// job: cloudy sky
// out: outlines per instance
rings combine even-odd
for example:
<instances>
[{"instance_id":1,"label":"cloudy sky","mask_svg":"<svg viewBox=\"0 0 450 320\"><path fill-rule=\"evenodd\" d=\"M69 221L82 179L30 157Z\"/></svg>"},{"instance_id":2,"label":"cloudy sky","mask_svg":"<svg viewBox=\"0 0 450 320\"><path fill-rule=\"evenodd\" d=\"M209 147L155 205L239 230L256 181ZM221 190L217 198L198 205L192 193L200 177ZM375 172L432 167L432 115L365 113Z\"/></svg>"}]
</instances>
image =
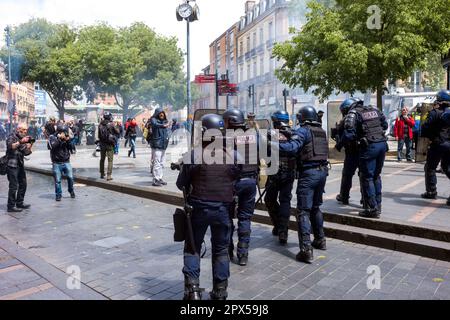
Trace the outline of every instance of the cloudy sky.
<instances>
[{"instance_id":1,"label":"cloudy sky","mask_svg":"<svg viewBox=\"0 0 450 320\"><path fill-rule=\"evenodd\" d=\"M124 26L136 21L144 22L161 34L168 36L178 36L180 46L184 51L186 47L186 24L176 20L175 9L182 0L0 0L0 27L2 31L7 24L18 24L24 22L33 17L43 17L53 22L59 22L63 21L72 23L76 25L92 24L99 21L105 21L114 26ZM209 44L226 30L244 14L244 5L246 0L197 0L201 12L200 21L195 22L191 26L192 74L200 73L201 69L209 64ZM3 31L0 39L3 43Z\"/></svg>"}]
</instances>

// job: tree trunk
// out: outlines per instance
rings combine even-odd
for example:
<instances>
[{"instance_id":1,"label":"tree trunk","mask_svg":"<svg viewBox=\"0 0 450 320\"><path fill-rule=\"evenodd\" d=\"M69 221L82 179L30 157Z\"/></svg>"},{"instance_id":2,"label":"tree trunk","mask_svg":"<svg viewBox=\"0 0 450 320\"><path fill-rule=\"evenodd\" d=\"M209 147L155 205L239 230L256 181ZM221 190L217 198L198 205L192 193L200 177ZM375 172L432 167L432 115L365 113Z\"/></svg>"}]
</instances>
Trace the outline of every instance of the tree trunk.
<instances>
[{"instance_id":1,"label":"tree trunk","mask_svg":"<svg viewBox=\"0 0 450 320\"><path fill-rule=\"evenodd\" d=\"M125 124L127 120L129 115L128 116L129 110L129 104L124 101L122 108L123 110L123 122L121 123Z\"/></svg>"},{"instance_id":2,"label":"tree trunk","mask_svg":"<svg viewBox=\"0 0 450 320\"><path fill-rule=\"evenodd\" d=\"M58 106L59 118L60 120L64 120L65 114L65 110L64 101L63 101L61 102L60 102Z\"/></svg>"},{"instance_id":3,"label":"tree trunk","mask_svg":"<svg viewBox=\"0 0 450 320\"><path fill-rule=\"evenodd\" d=\"M379 85L377 88L377 108L381 111L383 111L383 85Z\"/></svg>"}]
</instances>

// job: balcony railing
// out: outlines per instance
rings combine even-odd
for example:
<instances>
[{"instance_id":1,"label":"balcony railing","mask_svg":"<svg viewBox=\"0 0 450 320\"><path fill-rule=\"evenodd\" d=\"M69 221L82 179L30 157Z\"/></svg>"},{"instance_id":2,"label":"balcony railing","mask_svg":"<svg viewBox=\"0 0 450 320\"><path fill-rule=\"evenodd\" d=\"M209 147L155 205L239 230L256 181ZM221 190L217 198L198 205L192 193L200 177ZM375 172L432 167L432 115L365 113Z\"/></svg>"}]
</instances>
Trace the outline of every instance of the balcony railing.
<instances>
[{"instance_id":1,"label":"balcony railing","mask_svg":"<svg viewBox=\"0 0 450 320\"><path fill-rule=\"evenodd\" d=\"M250 52L246 52L248 53L245 53L245 58L246 62L248 60L250 60L251 56L250 57Z\"/></svg>"}]
</instances>

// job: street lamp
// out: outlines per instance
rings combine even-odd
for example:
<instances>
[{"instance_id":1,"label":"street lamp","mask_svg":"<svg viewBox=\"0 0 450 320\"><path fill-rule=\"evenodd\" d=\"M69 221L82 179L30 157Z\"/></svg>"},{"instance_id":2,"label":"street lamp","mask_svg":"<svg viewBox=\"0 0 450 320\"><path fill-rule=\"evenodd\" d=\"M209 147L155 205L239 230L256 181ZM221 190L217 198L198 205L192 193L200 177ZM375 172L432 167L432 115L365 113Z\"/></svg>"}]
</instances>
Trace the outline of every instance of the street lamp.
<instances>
[{"instance_id":1,"label":"street lamp","mask_svg":"<svg viewBox=\"0 0 450 320\"><path fill-rule=\"evenodd\" d=\"M176 13L177 20L180 21L186 20L187 24L187 106L188 116L191 112L192 99L191 94L190 71L190 23L199 19L200 12L198 6L195 2L195 0L184 0L184 3L180 4L177 8ZM191 5L190 2L194 2L194 6Z\"/></svg>"},{"instance_id":2,"label":"street lamp","mask_svg":"<svg viewBox=\"0 0 450 320\"><path fill-rule=\"evenodd\" d=\"M289 95L289 91L286 89L283 90L284 104L284 110L287 111L287 98Z\"/></svg>"},{"instance_id":3,"label":"street lamp","mask_svg":"<svg viewBox=\"0 0 450 320\"><path fill-rule=\"evenodd\" d=\"M11 68L11 29L8 25L4 30L6 35L6 43L8 50L8 73L9 89L8 100L9 122L9 129L10 133L12 132L13 124L13 113L15 112L14 107L12 100L12 89Z\"/></svg>"}]
</instances>

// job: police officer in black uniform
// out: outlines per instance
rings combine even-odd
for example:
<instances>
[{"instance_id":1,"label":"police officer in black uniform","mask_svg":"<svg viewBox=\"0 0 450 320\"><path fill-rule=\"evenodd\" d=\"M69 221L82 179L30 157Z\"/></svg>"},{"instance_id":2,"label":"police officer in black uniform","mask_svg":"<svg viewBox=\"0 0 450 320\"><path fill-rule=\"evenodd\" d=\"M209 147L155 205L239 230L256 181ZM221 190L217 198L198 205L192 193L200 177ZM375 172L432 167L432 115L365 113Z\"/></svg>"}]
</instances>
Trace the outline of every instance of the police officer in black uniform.
<instances>
[{"instance_id":1,"label":"police officer in black uniform","mask_svg":"<svg viewBox=\"0 0 450 320\"><path fill-rule=\"evenodd\" d=\"M296 161L296 154L283 152L280 147L279 160L279 170L277 174L269 177L266 186L266 194L264 200L270 217L274 226L272 233L274 236L278 236L281 245L286 245L288 240L288 228L289 224L293 185L295 180ZM273 128L280 131L280 145L285 144L292 133L289 123L290 117L286 111L276 111L272 116Z\"/></svg>"},{"instance_id":2,"label":"police officer in black uniform","mask_svg":"<svg viewBox=\"0 0 450 320\"><path fill-rule=\"evenodd\" d=\"M450 90L442 90L438 92L436 102L437 107L430 112L426 121L422 126L421 131L422 136L430 139L432 143L429 148L427 155L427 159L425 167L425 176L426 192L422 194L422 198L429 199L437 199L437 183L436 170L440 161L443 172L444 172L450 180L450 95ZM450 197L449 197L446 204L450 206Z\"/></svg>"},{"instance_id":3,"label":"police officer in black uniform","mask_svg":"<svg viewBox=\"0 0 450 320\"><path fill-rule=\"evenodd\" d=\"M210 295L212 300L225 300L227 296L228 279L230 275L229 265L230 259L228 252L230 241L231 231L230 212L234 198L234 185L239 173L235 165L217 164L207 165L194 151L188 155L191 159L184 159L182 168L177 181L177 187L181 190L185 189L189 191L189 203L193 206L192 223L195 254L191 253L186 244L184 252L184 265L183 272L185 276L185 300L201 300L201 291L199 286L200 270L200 249L209 226L211 230L213 282L213 289ZM208 114L201 118L203 134L206 130L215 129L224 130L223 118L215 114ZM203 142L204 149L212 142Z\"/></svg>"},{"instance_id":4,"label":"police officer in black uniform","mask_svg":"<svg viewBox=\"0 0 450 320\"><path fill-rule=\"evenodd\" d=\"M360 212L360 216L368 218L379 218L381 214L382 196L382 184L381 175L384 164L386 152L388 148L385 135L388 125L384 114L374 107L359 105L349 111L349 113L345 119L343 141L345 143L353 143L357 142L359 146L359 163L363 195L366 207Z\"/></svg>"},{"instance_id":5,"label":"police officer in black uniform","mask_svg":"<svg viewBox=\"0 0 450 320\"><path fill-rule=\"evenodd\" d=\"M341 105L340 110L343 116L343 120L339 124L337 130L337 139L336 148L340 153L344 147L345 151L345 157L342 176L340 191L336 198L337 201L347 205L349 204L350 195L350 191L352 187L352 180L359 166L359 150L357 141L348 141L345 144L343 139L344 131L344 120L350 110L358 106L363 106L363 101L353 98L345 100Z\"/></svg>"},{"instance_id":6,"label":"police officer in black uniform","mask_svg":"<svg viewBox=\"0 0 450 320\"><path fill-rule=\"evenodd\" d=\"M298 167L297 206L297 215L299 244L300 250L297 256L297 260L306 263L312 263L313 259L313 248L320 250L326 250L326 240L323 227L323 215L319 207L323 204L323 195L326 182L328 175L328 142L326 133L322 128L317 115L315 108L311 106L305 106L300 109L297 118L300 126L294 133L288 142L284 144L280 144L280 152L284 152L298 155ZM314 241L311 243L311 230L314 235Z\"/></svg>"},{"instance_id":7,"label":"police officer in black uniform","mask_svg":"<svg viewBox=\"0 0 450 320\"><path fill-rule=\"evenodd\" d=\"M246 124L244 115L239 109L229 109L223 115L226 130L241 130L235 132L232 143L239 159L236 163L240 169L240 175L235 187L238 205L237 211L238 225L238 235L239 241L237 247L237 263L242 266L246 266L248 261L248 251L250 242L251 230L251 219L254 214L257 190L258 166L258 138L255 130L250 131ZM230 256L233 254L233 231L231 237Z\"/></svg>"}]
</instances>

